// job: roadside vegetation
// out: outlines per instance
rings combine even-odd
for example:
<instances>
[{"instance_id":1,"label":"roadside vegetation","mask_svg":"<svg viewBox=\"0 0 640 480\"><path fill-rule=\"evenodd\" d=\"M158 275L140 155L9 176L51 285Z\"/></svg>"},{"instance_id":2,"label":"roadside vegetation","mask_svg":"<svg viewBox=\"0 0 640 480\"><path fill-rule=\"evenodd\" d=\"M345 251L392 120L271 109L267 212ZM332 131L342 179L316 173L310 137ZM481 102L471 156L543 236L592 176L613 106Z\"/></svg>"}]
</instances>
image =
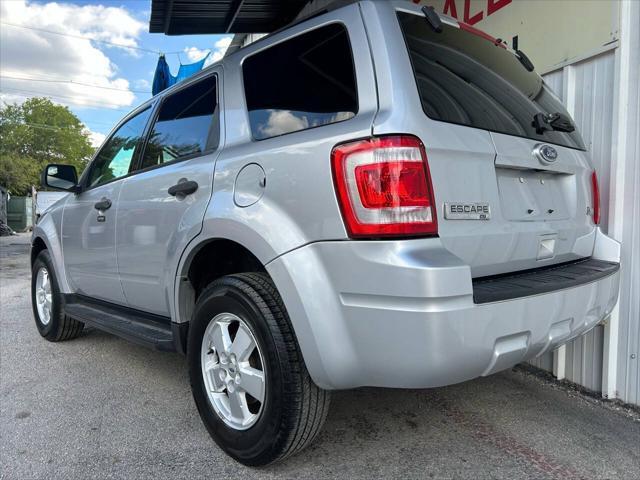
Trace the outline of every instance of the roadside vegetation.
<instances>
[{"instance_id":1,"label":"roadside vegetation","mask_svg":"<svg viewBox=\"0 0 640 480\"><path fill-rule=\"evenodd\" d=\"M89 138L89 134L83 124L67 107L55 104L46 98L33 97L20 104L12 104L0 106L0 185L6 188L14 195L28 195L32 185L40 187L40 174L47 163L61 163L74 165L81 173L94 151Z\"/></svg>"}]
</instances>

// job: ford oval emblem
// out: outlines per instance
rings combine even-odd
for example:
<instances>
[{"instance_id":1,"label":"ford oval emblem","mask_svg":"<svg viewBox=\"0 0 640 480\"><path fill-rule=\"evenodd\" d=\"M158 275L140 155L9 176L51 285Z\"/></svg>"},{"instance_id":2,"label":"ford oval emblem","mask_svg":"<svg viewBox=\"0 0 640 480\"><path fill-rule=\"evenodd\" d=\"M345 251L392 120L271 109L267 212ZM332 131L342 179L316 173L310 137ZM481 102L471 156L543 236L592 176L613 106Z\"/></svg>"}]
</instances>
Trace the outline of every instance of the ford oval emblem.
<instances>
[{"instance_id":1,"label":"ford oval emblem","mask_svg":"<svg viewBox=\"0 0 640 480\"><path fill-rule=\"evenodd\" d=\"M533 153L538 159L544 163L552 163L556 161L558 157L558 152L554 147L545 144L541 144L536 146Z\"/></svg>"}]
</instances>

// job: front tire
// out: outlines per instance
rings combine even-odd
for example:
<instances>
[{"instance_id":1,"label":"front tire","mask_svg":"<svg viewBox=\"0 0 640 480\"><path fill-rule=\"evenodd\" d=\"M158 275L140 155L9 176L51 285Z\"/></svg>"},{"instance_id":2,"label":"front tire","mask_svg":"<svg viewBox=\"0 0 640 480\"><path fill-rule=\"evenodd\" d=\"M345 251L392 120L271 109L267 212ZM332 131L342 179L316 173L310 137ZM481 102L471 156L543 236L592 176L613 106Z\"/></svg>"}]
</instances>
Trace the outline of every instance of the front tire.
<instances>
[{"instance_id":1,"label":"front tire","mask_svg":"<svg viewBox=\"0 0 640 480\"><path fill-rule=\"evenodd\" d=\"M200 294L189 330L187 357L193 396L201 417L211 436L224 451L238 461L248 466L260 466L281 460L299 451L313 441L325 420L329 408L330 394L315 385L308 374L282 300L269 277L261 272L225 276L215 281Z\"/></svg>"},{"instance_id":2,"label":"front tire","mask_svg":"<svg viewBox=\"0 0 640 480\"><path fill-rule=\"evenodd\" d=\"M66 341L77 337L83 332L84 324L65 315L62 306L62 299L49 250L42 250L35 259L32 268L32 278L31 289L32 305L35 322L40 335L47 340L53 342Z\"/></svg>"}]
</instances>

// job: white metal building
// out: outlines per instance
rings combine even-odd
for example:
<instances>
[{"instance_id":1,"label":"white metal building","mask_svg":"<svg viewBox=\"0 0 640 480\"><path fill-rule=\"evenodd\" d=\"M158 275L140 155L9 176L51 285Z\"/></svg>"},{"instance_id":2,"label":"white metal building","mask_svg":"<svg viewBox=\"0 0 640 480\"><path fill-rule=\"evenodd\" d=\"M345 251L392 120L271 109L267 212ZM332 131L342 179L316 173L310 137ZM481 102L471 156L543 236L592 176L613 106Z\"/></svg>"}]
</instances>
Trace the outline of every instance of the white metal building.
<instances>
[{"instance_id":1,"label":"white metal building","mask_svg":"<svg viewBox=\"0 0 640 480\"><path fill-rule=\"evenodd\" d=\"M439 11L455 17L510 43L517 37L518 47L526 52L546 81L563 101L575 120L592 154L599 178L603 209L602 228L622 244L621 290L619 303L604 324L580 338L532 362L536 366L551 371L559 379L565 379L610 398L640 406L640 249L640 0L558 0L554 1L526 0L414 0L414 2L433 6ZM260 34L236 34L231 52L260 38ZM311 0L298 16L302 16L330 4L330 0Z\"/></svg>"}]
</instances>

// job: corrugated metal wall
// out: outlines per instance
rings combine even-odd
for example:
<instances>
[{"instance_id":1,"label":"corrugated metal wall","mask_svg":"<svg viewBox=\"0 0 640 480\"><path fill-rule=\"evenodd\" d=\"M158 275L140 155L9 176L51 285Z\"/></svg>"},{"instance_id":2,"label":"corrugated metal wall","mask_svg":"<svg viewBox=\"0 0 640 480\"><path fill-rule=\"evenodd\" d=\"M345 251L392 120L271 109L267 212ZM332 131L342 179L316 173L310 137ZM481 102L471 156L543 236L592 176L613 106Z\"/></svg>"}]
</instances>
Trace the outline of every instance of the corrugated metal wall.
<instances>
[{"instance_id":1,"label":"corrugated metal wall","mask_svg":"<svg viewBox=\"0 0 640 480\"><path fill-rule=\"evenodd\" d=\"M634 162L629 162L625 170L628 217L627 226L624 231L622 240L623 244L621 290L620 299L619 326L618 379L617 396L622 400L636 405L640 405L640 288L640 132L636 130L633 152L629 152L629 158L635 158ZM635 126L640 127L640 93L636 82L635 103Z\"/></svg>"},{"instance_id":2,"label":"corrugated metal wall","mask_svg":"<svg viewBox=\"0 0 640 480\"><path fill-rule=\"evenodd\" d=\"M612 224L616 235L622 241L621 276L621 286L618 322L618 344L616 396L626 402L640 405L640 204L640 29L640 1L626 1L621 3L621 45L619 54L619 63L620 89L616 140L614 144L617 162L615 183L616 189L616 197L615 201L616 213Z\"/></svg>"},{"instance_id":3,"label":"corrugated metal wall","mask_svg":"<svg viewBox=\"0 0 640 480\"><path fill-rule=\"evenodd\" d=\"M592 160L597 171L601 190L602 208L601 225L606 234L607 229L609 205L609 189L613 136L613 110L615 94L615 50L605 53L576 64L564 67L565 83L565 101L575 121L592 156ZM602 388L603 344L603 327L599 326L590 332L567 345L565 355L565 379L577 383L593 391L600 392Z\"/></svg>"}]
</instances>

